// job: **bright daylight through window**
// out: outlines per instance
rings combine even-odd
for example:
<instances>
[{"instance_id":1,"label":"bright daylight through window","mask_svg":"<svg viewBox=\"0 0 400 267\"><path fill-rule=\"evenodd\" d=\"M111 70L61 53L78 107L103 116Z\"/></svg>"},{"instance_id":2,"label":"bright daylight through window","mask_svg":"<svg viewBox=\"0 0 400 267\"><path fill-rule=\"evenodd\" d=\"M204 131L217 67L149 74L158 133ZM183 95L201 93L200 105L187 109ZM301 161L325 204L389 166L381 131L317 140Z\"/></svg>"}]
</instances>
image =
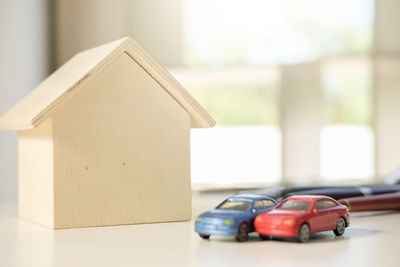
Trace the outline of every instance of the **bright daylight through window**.
<instances>
[{"instance_id":1,"label":"bright daylight through window","mask_svg":"<svg viewBox=\"0 0 400 267\"><path fill-rule=\"evenodd\" d=\"M373 13L373 4L371 0L339 1L322 0L318 1L304 0L300 1L292 0L277 1L267 0L187 0L185 4L185 68L168 69L210 113L217 121L217 128L206 130L192 130L192 183L197 184L247 184L272 184L280 181L282 174L281 149L280 108L281 65L286 64L296 64L308 62L321 62L321 89L324 95L324 126L321 130L320 147L320 177L331 180L355 178L366 179L373 175L373 134L371 130L371 67L367 56L371 53ZM227 5L231 12L225 12Z\"/></svg>"}]
</instances>

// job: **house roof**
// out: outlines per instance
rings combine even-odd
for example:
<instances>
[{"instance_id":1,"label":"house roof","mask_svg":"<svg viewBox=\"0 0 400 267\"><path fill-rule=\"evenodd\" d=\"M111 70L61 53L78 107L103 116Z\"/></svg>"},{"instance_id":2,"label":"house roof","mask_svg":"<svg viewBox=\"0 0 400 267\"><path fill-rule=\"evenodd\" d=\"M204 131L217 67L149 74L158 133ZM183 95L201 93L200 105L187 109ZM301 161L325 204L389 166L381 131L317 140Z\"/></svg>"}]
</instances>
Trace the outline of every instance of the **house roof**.
<instances>
[{"instance_id":1,"label":"house roof","mask_svg":"<svg viewBox=\"0 0 400 267\"><path fill-rule=\"evenodd\" d=\"M130 37L127 37L78 53L41 83L10 110L0 118L0 129L5 130L18 130L31 129L36 127L43 121L59 106L98 74L103 69L115 59L119 54L126 53L138 64L186 110L191 115L191 127L196 128L211 127L215 125L215 121L183 87L163 68L157 63L137 44Z\"/></svg>"}]
</instances>

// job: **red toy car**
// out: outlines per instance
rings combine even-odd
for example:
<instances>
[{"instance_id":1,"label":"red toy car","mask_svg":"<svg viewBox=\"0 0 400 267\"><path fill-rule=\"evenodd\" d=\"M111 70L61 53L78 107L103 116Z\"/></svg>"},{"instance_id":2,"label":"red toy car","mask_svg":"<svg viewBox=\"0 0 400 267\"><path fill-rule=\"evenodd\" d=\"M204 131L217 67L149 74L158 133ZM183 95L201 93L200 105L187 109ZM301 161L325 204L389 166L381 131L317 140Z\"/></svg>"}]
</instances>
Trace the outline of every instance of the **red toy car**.
<instances>
[{"instance_id":1,"label":"red toy car","mask_svg":"<svg viewBox=\"0 0 400 267\"><path fill-rule=\"evenodd\" d=\"M346 207L340 204L332 198L326 196L310 195L297 195L286 199L269 212L264 212L257 216L254 223L255 229L260 235L261 239L269 239L270 236L289 237L296 237L300 243L309 241L310 234L328 230L333 230L336 236L340 236L344 233L345 228L349 226L349 214Z\"/></svg>"}]
</instances>

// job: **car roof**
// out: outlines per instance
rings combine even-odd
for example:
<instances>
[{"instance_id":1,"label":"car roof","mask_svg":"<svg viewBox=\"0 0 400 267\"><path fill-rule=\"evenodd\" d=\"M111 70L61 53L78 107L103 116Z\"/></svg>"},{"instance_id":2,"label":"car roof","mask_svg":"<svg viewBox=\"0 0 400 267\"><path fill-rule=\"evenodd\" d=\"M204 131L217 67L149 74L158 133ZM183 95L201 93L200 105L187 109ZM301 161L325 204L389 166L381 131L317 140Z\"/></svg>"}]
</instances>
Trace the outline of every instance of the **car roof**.
<instances>
[{"instance_id":1,"label":"car roof","mask_svg":"<svg viewBox=\"0 0 400 267\"><path fill-rule=\"evenodd\" d=\"M322 199L328 199L333 200L332 198L327 196L321 195L294 195L287 198L286 199L286 200L290 199L297 200L301 200L316 201Z\"/></svg>"},{"instance_id":2,"label":"car roof","mask_svg":"<svg viewBox=\"0 0 400 267\"><path fill-rule=\"evenodd\" d=\"M252 200L265 199L269 199L275 201L275 200L269 197L263 195L257 194L237 194L239 195L234 195L229 197L228 199L245 199Z\"/></svg>"}]
</instances>

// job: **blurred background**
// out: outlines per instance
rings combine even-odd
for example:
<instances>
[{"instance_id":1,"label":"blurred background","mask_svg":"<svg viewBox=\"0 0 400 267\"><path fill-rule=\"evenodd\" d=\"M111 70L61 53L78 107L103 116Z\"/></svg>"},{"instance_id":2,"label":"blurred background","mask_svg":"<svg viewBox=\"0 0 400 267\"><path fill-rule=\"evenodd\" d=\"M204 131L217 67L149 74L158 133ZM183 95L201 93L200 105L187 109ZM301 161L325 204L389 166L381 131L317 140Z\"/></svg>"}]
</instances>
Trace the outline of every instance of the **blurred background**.
<instances>
[{"instance_id":1,"label":"blurred background","mask_svg":"<svg viewBox=\"0 0 400 267\"><path fill-rule=\"evenodd\" d=\"M191 137L192 183L195 188L248 187L278 184L368 182L383 176L400 166L400 15L400 0L283 0L279 1L267 0L74 0L2 0L0 4L0 113L6 112L43 79L77 52L129 35L163 66L207 109L217 122L217 127L210 129L193 129ZM15 201L17 197L17 132L0 132L0 201Z\"/></svg>"}]
</instances>

